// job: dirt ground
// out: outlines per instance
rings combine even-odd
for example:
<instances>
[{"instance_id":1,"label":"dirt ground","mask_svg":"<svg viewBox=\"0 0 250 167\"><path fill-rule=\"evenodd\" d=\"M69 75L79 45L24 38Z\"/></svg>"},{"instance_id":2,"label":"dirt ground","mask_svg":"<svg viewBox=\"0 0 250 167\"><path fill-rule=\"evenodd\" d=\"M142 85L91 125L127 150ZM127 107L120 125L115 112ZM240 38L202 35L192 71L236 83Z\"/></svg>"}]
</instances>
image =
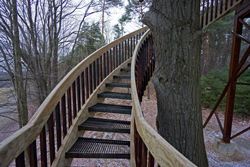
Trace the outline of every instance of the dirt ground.
<instances>
[{"instance_id":1,"label":"dirt ground","mask_svg":"<svg viewBox=\"0 0 250 167\"><path fill-rule=\"evenodd\" d=\"M224 156L218 153L216 153L212 147L214 136L221 135L221 133L217 122L215 116L213 116L206 128L204 130L204 137L209 165L212 167L222 166L223 167L233 167L237 166L244 167L250 167L250 130L232 140L236 143L236 153L232 156ZM155 91L152 83L150 81L149 86L149 93L150 97L148 100L147 92L146 90L143 98L142 107L143 114L148 123L156 130L156 126L155 120L157 113L157 104ZM111 167L129 167L130 165L129 160L111 159L74 159L71 166L86 167L104 167L102 166ZM89 132L84 133L84 137L89 137L107 139L130 140L129 134L106 133L100 132ZM14 123L7 119L0 119L0 141L9 136L18 128L15 126L9 126ZM250 123L250 117L246 118L241 116L236 116L233 121L233 129L232 134L234 134L245 128L249 127ZM102 118L115 119L126 120L130 121L130 115L115 114L105 113L96 113L95 117ZM126 99L126 101L114 99L106 99L105 103L119 104L124 105L131 105L131 101ZM209 109L203 109L202 111L203 119L203 123L208 116L211 110ZM223 123L223 111L219 111L218 113L221 120ZM128 89L121 89L124 93L128 93Z\"/></svg>"}]
</instances>

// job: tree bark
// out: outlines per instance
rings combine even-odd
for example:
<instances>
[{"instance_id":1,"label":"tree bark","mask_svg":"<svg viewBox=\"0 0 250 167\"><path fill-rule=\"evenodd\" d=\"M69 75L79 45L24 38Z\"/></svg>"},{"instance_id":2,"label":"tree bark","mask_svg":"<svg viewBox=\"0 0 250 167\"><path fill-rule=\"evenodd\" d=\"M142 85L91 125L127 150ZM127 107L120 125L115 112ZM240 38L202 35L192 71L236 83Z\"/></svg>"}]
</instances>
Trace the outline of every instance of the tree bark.
<instances>
[{"instance_id":1,"label":"tree bark","mask_svg":"<svg viewBox=\"0 0 250 167\"><path fill-rule=\"evenodd\" d=\"M17 105L19 116L19 126L20 128L24 126L28 123L28 116L27 101L26 90L23 81L23 77L21 59L21 53L19 35L18 25L17 12L17 4L16 0L12 0L12 4L13 26L13 30L14 34L13 39L13 49L14 69L14 74L15 72L14 79L15 77L14 85L17 101Z\"/></svg>"},{"instance_id":2,"label":"tree bark","mask_svg":"<svg viewBox=\"0 0 250 167\"><path fill-rule=\"evenodd\" d=\"M178 1L170 0L154 0L150 9L144 16L142 21L150 27L154 40L156 63L154 74L152 79L156 90L158 107L157 124L159 134L164 138L181 153L198 166L208 166L208 163L205 150L202 123L202 116L200 98L200 62L201 40L201 34L199 16L199 0L191 0L193 1L183 0Z\"/></svg>"},{"instance_id":3,"label":"tree bark","mask_svg":"<svg viewBox=\"0 0 250 167\"><path fill-rule=\"evenodd\" d=\"M104 44L104 16L105 4L105 0L103 0L103 4L102 15L102 47Z\"/></svg>"}]
</instances>

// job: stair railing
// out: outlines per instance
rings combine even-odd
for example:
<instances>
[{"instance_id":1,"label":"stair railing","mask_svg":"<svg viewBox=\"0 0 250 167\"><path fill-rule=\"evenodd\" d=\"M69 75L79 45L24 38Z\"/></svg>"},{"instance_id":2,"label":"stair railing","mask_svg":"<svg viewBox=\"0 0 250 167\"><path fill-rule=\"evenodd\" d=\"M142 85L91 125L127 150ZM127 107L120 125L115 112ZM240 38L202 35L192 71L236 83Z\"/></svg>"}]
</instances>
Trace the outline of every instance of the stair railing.
<instances>
[{"instance_id":1,"label":"stair railing","mask_svg":"<svg viewBox=\"0 0 250 167\"><path fill-rule=\"evenodd\" d=\"M247 0L201 0L201 14L200 18L201 22L200 21L202 30L203 29L207 27L223 17L241 6L242 5L249 1Z\"/></svg>"},{"instance_id":2,"label":"stair railing","mask_svg":"<svg viewBox=\"0 0 250 167\"><path fill-rule=\"evenodd\" d=\"M142 37L139 42L136 46L132 59L131 74L131 81L132 101L133 109L131 123L131 142L130 146L131 154L130 160L131 166L145 167L148 165L149 167L153 167L156 160L160 166L196 166L180 153L164 139L147 123L143 116L140 104L142 100L143 92L145 91L146 87L154 69L155 63L154 47L153 40L150 30L148 30Z\"/></svg>"},{"instance_id":3,"label":"stair railing","mask_svg":"<svg viewBox=\"0 0 250 167\"><path fill-rule=\"evenodd\" d=\"M106 77L120 65L127 60L131 58L136 44L140 37L148 28L144 27L118 39L94 52L77 65L64 77L43 102L31 119L28 124L16 132L0 144L0 167L6 167L12 162L19 166L24 166L28 164L32 167L41 164L41 166L57 166L57 162L63 154L66 151L62 148L67 144L68 140L76 140L77 136L69 137L71 133L76 133L75 126L78 126L80 115L82 120L80 121L85 121L89 116L93 116L87 112L83 112L84 108L86 108L86 104L90 99L91 94L101 85ZM27 152L29 156L25 156L24 152ZM36 145L40 142L39 146Z\"/></svg>"}]
</instances>

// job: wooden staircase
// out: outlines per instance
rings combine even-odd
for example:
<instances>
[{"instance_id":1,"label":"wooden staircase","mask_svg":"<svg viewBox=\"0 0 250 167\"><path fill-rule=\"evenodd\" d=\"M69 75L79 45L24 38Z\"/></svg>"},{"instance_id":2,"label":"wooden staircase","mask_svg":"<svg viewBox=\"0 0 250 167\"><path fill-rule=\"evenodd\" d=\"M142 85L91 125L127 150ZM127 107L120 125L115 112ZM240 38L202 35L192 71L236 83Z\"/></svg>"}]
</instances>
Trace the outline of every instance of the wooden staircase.
<instances>
[{"instance_id":1,"label":"wooden staircase","mask_svg":"<svg viewBox=\"0 0 250 167\"><path fill-rule=\"evenodd\" d=\"M93 138L79 137L77 140L65 155L66 158L111 158L126 159L130 159L130 141L118 140L99 139ZM130 121L118 120L90 117L77 127L79 131L93 131L113 133L125 133L130 134ZM117 114L131 114L132 106L121 105L104 103L97 103L87 109L90 112L97 112ZM106 91L98 94L98 98L109 98L118 99L131 100L131 93L124 93L113 91ZM106 83L106 87L119 88L121 89L126 88L131 88L130 83L110 82L112 83ZM112 77L114 81L118 79L130 80L132 76L128 75L116 75ZM129 62L127 68L122 68L121 71L122 74L130 73L131 69L129 68L131 65Z\"/></svg>"}]
</instances>

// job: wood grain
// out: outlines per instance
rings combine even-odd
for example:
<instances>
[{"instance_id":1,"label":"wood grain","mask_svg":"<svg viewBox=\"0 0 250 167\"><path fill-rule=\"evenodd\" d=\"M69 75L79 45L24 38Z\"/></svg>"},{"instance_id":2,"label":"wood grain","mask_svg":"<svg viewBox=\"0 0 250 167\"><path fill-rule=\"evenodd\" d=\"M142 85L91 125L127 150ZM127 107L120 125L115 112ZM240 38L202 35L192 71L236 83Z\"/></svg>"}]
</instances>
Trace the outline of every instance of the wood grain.
<instances>
[{"instance_id":1,"label":"wood grain","mask_svg":"<svg viewBox=\"0 0 250 167\"><path fill-rule=\"evenodd\" d=\"M92 63L104 53L117 45L125 40L135 36L135 35L139 33L144 32L148 29L148 27L144 27L127 35L122 37L99 49L90 55L82 61L69 72L59 83L52 91L44 101L33 116L27 125L22 128L1 143L0 144L0 159L4 159L4 161L0 161L0 166L6 167L33 142L39 135L42 128L45 124L56 106L62 97L68 89L81 73Z\"/></svg>"},{"instance_id":2,"label":"wood grain","mask_svg":"<svg viewBox=\"0 0 250 167\"><path fill-rule=\"evenodd\" d=\"M220 5L222 4L218 3L217 16L215 19L215 14L216 10L215 5L213 8L212 21L210 20L211 16L211 9L209 10L208 17L208 23L206 24L205 25L206 21L206 14L204 11L204 18L203 25L202 29L205 29L207 27L220 19L230 13L238 8L248 2L248 0L242 0L244 1L238 0L239 1L233 0L233 5L231 6L230 4L231 2L228 3L228 6L226 11L225 8L226 0L223 0L223 4L222 13L220 13ZM201 22L202 20L202 15L200 18Z\"/></svg>"},{"instance_id":3,"label":"wood grain","mask_svg":"<svg viewBox=\"0 0 250 167\"><path fill-rule=\"evenodd\" d=\"M90 97L85 103L82 108L78 113L76 118L75 119L64 140L61 147L60 148L52 165L53 167L60 166L70 166L71 164L72 158L66 159L65 157L65 153L69 150L79 137L82 137L85 131L80 131L78 130L78 126L88 119L88 117L90 117L94 116L95 112L90 112L89 113L88 108L96 104L96 103L100 103L105 99L103 98L99 98L98 99L97 94L107 91L110 91L114 88L110 87L106 87L106 83L109 83L113 81L113 77L114 75L118 75L121 73L120 70L122 68L127 67L128 63L131 62L131 57L117 68L102 81Z\"/></svg>"},{"instance_id":4,"label":"wood grain","mask_svg":"<svg viewBox=\"0 0 250 167\"><path fill-rule=\"evenodd\" d=\"M137 45L133 54L131 69L131 84L133 111L134 117L137 127L136 127L138 132L146 146L160 166L174 166L172 167L181 166L196 166L180 153L173 147L164 139L147 123L142 114L142 113L137 93L135 78L135 69L136 57L139 49L142 43L146 37L150 34L150 30L148 30L143 36ZM131 154L131 159L135 159L134 154ZM133 140L130 141L133 142Z\"/></svg>"}]
</instances>

